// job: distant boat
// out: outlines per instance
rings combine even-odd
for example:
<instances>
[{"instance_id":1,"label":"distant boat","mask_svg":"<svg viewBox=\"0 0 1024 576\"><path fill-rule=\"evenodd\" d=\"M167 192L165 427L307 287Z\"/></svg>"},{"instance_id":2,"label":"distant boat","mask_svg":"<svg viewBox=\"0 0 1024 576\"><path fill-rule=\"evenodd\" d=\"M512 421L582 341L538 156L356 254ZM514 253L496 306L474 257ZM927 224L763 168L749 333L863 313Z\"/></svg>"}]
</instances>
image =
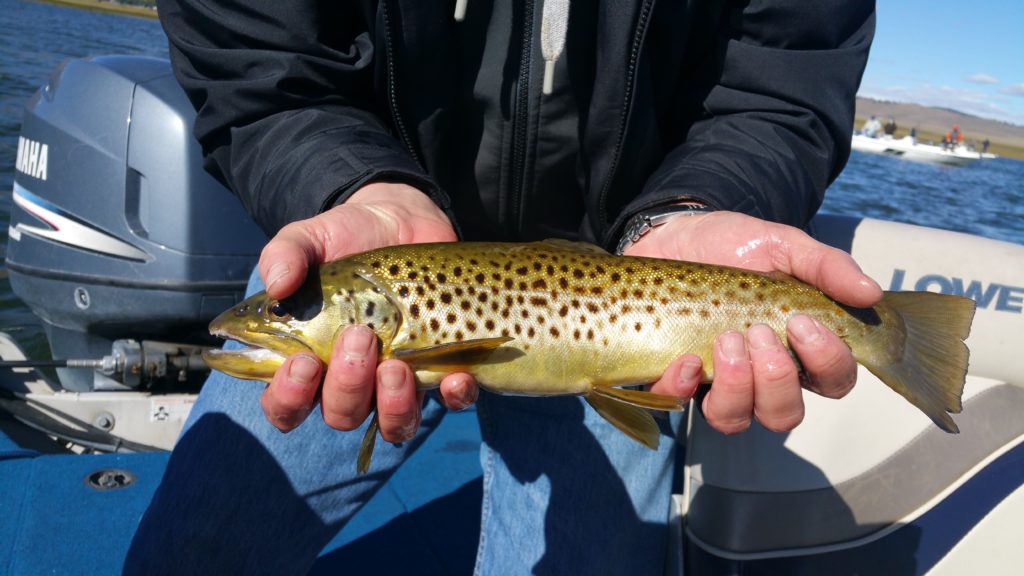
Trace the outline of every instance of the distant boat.
<instances>
[{"instance_id":1,"label":"distant boat","mask_svg":"<svg viewBox=\"0 0 1024 576\"><path fill-rule=\"evenodd\" d=\"M978 160L997 158L994 154L972 150L960 145L951 148L922 143L908 136L900 139L896 139L887 135L876 137L871 137L861 134L854 134L852 138L852 148L857 151L895 156L909 160L955 166L964 166Z\"/></svg>"}]
</instances>

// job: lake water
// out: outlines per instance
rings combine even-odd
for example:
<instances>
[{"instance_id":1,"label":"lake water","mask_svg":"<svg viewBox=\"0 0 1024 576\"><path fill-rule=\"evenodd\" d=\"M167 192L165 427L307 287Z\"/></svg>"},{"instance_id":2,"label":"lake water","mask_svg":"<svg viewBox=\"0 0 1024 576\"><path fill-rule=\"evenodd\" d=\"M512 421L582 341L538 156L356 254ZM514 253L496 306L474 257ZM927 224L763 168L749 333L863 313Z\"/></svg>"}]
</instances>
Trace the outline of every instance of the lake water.
<instances>
[{"instance_id":1,"label":"lake water","mask_svg":"<svg viewBox=\"0 0 1024 576\"><path fill-rule=\"evenodd\" d=\"M957 169L918 164L881 156L854 153L844 173L830 189L823 211L887 219L961 231L1024 244L1024 162L1000 159ZM105 54L134 54L167 58L166 40L157 21L103 14L16 0L0 0L0 29L8 32L0 46L0 191L0 223L9 218L18 132L25 100L48 78L51 70L65 58ZM47 349L39 322L11 292L5 268L0 265L0 330L9 332L36 357L45 356ZM0 224L0 246L6 246L7 226Z\"/></svg>"}]
</instances>

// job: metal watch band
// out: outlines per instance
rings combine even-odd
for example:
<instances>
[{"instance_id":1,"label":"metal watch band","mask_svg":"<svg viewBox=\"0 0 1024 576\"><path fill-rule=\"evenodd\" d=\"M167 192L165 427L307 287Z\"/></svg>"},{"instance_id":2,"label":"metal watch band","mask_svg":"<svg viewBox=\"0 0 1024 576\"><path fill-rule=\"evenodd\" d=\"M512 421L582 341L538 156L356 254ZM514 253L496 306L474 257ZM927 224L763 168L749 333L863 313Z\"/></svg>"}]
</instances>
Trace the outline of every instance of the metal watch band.
<instances>
[{"instance_id":1,"label":"metal watch band","mask_svg":"<svg viewBox=\"0 0 1024 576\"><path fill-rule=\"evenodd\" d=\"M663 224L673 217L680 215L693 215L707 213L715 210L710 207L702 204L689 203L664 206L643 211L635 215L628 221L623 234L616 249L616 254L621 255L628 248L655 227Z\"/></svg>"}]
</instances>

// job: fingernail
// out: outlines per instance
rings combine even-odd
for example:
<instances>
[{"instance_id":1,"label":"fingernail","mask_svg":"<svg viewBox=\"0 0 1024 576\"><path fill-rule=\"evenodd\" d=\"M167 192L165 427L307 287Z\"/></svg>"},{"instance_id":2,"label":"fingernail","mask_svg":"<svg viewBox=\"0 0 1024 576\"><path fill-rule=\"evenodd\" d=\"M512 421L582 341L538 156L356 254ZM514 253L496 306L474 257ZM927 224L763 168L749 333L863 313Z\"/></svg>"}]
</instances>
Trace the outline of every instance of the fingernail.
<instances>
[{"instance_id":1,"label":"fingernail","mask_svg":"<svg viewBox=\"0 0 1024 576\"><path fill-rule=\"evenodd\" d=\"M774 331L769 327L763 324L755 324L748 329L747 334L747 340L752 350L760 350L776 346L778 341Z\"/></svg>"},{"instance_id":2,"label":"fingernail","mask_svg":"<svg viewBox=\"0 0 1024 576\"><path fill-rule=\"evenodd\" d=\"M404 391L405 385L405 374L402 366L386 365L380 368L379 373L379 377L380 383L385 391L392 394L398 394Z\"/></svg>"},{"instance_id":3,"label":"fingernail","mask_svg":"<svg viewBox=\"0 0 1024 576\"><path fill-rule=\"evenodd\" d=\"M304 387L310 385L318 375L320 370L320 365L319 361L310 356L304 355L299 355L294 358L289 368L288 377L289 382Z\"/></svg>"},{"instance_id":4,"label":"fingernail","mask_svg":"<svg viewBox=\"0 0 1024 576\"><path fill-rule=\"evenodd\" d=\"M687 361L681 365L679 373L679 379L681 383L688 386L690 382L699 376L702 366L701 362Z\"/></svg>"},{"instance_id":5,"label":"fingernail","mask_svg":"<svg viewBox=\"0 0 1024 576\"><path fill-rule=\"evenodd\" d=\"M720 348L722 353L726 360L733 362L748 360L747 356L744 337L738 332L731 331L722 334L720 338Z\"/></svg>"},{"instance_id":6,"label":"fingernail","mask_svg":"<svg viewBox=\"0 0 1024 576\"><path fill-rule=\"evenodd\" d=\"M271 266L267 274L266 285L268 289L284 277L290 270L289 265L285 262L278 262Z\"/></svg>"},{"instance_id":7,"label":"fingernail","mask_svg":"<svg viewBox=\"0 0 1024 576\"><path fill-rule=\"evenodd\" d=\"M349 359L360 359L365 357L370 354L371 348L375 342L375 335L373 331L366 327L361 325L355 325L346 329L343 335L343 351Z\"/></svg>"},{"instance_id":8,"label":"fingernail","mask_svg":"<svg viewBox=\"0 0 1024 576\"><path fill-rule=\"evenodd\" d=\"M794 337L798 340L800 344L809 345L814 343L821 338L820 329L818 323L810 317L805 315L794 315L789 322L789 329Z\"/></svg>"}]
</instances>

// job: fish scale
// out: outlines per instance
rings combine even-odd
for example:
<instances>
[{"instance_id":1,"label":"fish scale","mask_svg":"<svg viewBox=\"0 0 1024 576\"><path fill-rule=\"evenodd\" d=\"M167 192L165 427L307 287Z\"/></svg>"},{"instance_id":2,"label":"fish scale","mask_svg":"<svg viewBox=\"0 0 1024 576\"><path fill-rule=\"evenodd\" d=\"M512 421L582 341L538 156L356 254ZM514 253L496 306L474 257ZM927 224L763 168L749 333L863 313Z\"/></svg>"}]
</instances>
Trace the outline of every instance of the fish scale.
<instances>
[{"instance_id":1,"label":"fish scale","mask_svg":"<svg viewBox=\"0 0 1024 576\"><path fill-rule=\"evenodd\" d=\"M967 298L924 292L904 293L886 292L881 302L872 308L854 309L839 305L813 287L782 274L765 274L732 268L668 260L613 256L591 245L558 240L523 244L501 243L453 243L394 246L354 255L324 265L297 293L279 302L260 292L213 320L210 332L248 344L249 349L205 353L210 366L241 378L270 380L287 355L306 351L329 363L337 335L346 325L367 324L378 335L381 358L395 357L409 363L421 388L436 387L446 373L469 371L484 388L497 393L540 396L581 395L610 423L649 448L658 445L658 429L647 410L682 410L684 399L624 389L622 385L655 382L674 358L688 352L702 357L705 381L713 379L712 344L720 333L762 323L770 327L785 341L786 322L795 313L811 315L850 345L854 358L950 433L958 430L949 413L959 412L969 353L965 344L976 306ZM360 470L368 466L373 426L359 455Z\"/></svg>"}]
</instances>

